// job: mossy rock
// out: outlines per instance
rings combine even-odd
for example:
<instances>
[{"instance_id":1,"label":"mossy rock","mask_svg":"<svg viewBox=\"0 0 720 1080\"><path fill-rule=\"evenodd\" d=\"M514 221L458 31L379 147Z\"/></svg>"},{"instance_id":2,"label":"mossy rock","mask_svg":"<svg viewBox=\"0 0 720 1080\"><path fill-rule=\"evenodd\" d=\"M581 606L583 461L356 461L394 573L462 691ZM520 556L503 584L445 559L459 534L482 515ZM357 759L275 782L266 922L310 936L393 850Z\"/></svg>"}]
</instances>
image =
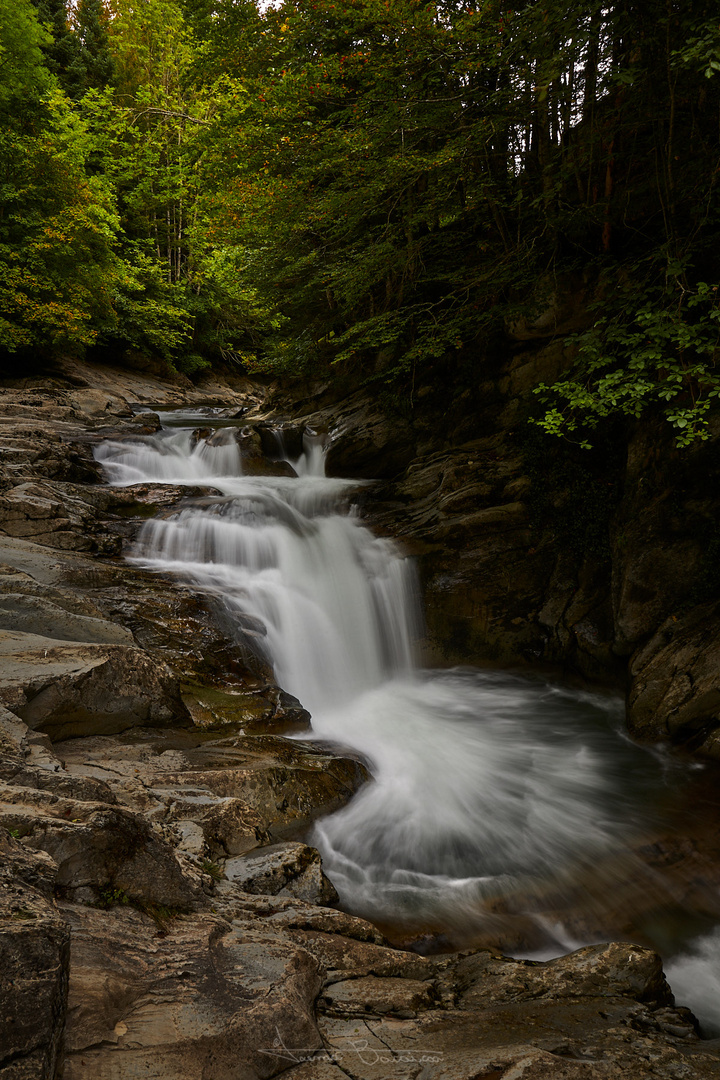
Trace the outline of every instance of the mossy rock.
<instances>
[{"instance_id":1,"label":"mossy rock","mask_svg":"<svg viewBox=\"0 0 720 1080\"><path fill-rule=\"evenodd\" d=\"M216 731L226 729L242 730L245 735L305 733L310 730L310 716L296 699L275 687L269 687L253 690L225 690L194 684L185 684L182 688L182 700L193 720L195 727L205 731Z\"/></svg>"}]
</instances>

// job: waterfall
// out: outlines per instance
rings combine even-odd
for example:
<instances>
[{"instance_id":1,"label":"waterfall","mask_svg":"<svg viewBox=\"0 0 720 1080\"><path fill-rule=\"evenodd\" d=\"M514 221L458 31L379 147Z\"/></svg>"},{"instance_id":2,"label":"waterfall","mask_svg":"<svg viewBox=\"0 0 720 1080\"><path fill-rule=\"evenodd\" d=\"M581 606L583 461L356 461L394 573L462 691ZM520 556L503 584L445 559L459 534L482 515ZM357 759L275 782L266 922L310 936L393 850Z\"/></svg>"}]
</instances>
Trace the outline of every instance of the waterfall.
<instances>
[{"instance_id":1,"label":"waterfall","mask_svg":"<svg viewBox=\"0 0 720 1080\"><path fill-rule=\"evenodd\" d=\"M174 572L220 599L238 618L265 629L260 640L280 686L298 697L312 715L313 737L352 747L368 760L373 779L346 808L318 823L311 840L322 851L325 867L347 908L389 927L405 926L414 934L447 932L456 944L488 927L515 935L515 951L547 946L557 952L600 933L608 906L635 903L629 883L649 898L657 882L632 851L631 842L650 828L660 808L646 809L676 767L661 755L640 750L621 735L623 703L614 696L562 689L538 678L478 670L424 671L417 669L413 651L421 626L415 570L393 541L373 535L352 507L360 482L324 477L322 442L310 433L293 467L297 476L245 476L233 427L192 433L193 418L175 414L171 426L152 436L105 443L96 452L114 485L153 481L210 487L222 493L191 502L173 515L145 523L130 557L143 566ZM567 924L569 909L583 908L584 923ZM278 432L278 454L287 456Z\"/></svg>"},{"instance_id":2,"label":"waterfall","mask_svg":"<svg viewBox=\"0 0 720 1080\"><path fill-rule=\"evenodd\" d=\"M123 485L150 482L173 484L195 484L216 477L230 477L240 475L242 466L239 448L233 428L219 429L193 441L193 429L166 430L157 436L120 442L106 442L98 448L96 455L105 468L112 484Z\"/></svg>"},{"instance_id":3,"label":"waterfall","mask_svg":"<svg viewBox=\"0 0 720 1080\"><path fill-rule=\"evenodd\" d=\"M264 646L280 686L297 696L311 712L322 712L351 700L391 676L412 670L413 642L417 633L416 585L412 564L398 555L391 541L377 538L344 508L345 495L357 484L323 478L322 448L311 439L297 464L299 477L244 477L232 427L193 443L190 431L169 431L143 440L104 444L97 453L114 484L129 484L148 480L212 486L225 494L167 518L150 520L142 529L132 558L144 565L179 572L222 599L229 608L252 618L265 628Z\"/></svg>"}]
</instances>

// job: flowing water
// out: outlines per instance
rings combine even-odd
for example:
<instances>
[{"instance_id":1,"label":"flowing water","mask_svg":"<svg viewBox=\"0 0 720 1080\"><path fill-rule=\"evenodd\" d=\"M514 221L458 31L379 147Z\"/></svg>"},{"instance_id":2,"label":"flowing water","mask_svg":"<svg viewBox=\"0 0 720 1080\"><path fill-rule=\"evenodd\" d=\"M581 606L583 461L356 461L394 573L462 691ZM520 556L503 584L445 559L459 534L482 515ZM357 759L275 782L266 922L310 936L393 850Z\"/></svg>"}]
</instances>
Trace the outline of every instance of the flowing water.
<instances>
[{"instance_id":1,"label":"flowing water","mask_svg":"<svg viewBox=\"0 0 720 1080\"><path fill-rule=\"evenodd\" d=\"M662 753L639 750L622 735L623 704L617 697L566 689L537 678L469 669L420 671L413 656L422 623L414 568L392 541L373 536L351 507L359 482L325 478L320 441L307 436L303 455L292 463L298 476L245 477L233 426L193 433L199 417L178 413L164 415L164 429L155 436L102 444L97 455L115 485L151 482L212 487L222 493L143 525L132 558L145 566L175 572L218 598L242 622L260 628L259 644L279 683L312 713L313 737L351 747L366 758L374 779L345 808L317 824L312 838L346 908L378 922L394 940L434 949L492 942L524 955L555 955L585 942L632 934L669 939L668 925L682 923L670 885L636 852L671 825L673 799L688 781L688 769ZM673 963L685 999L698 1006L699 971L710 989L713 957L720 957L717 932L695 942Z\"/></svg>"}]
</instances>

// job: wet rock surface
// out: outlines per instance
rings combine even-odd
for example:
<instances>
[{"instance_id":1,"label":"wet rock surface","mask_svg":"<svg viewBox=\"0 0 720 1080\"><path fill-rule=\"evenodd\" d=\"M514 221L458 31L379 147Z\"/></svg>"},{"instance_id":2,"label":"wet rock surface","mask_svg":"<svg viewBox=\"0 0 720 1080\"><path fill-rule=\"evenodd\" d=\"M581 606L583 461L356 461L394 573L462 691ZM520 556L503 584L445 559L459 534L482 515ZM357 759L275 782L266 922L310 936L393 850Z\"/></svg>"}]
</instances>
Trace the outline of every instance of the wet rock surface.
<instances>
[{"instance_id":1,"label":"wet rock surface","mask_svg":"<svg viewBox=\"0 0 720 1080\"><path fill-rule=\"evenodd\" d=\"M246 892L277 896L293 896L306 901L324 904L337 902L338 896L332 884L323 873L320 856L315 849L299 842L266 846L256 853L227 860L224 867L226 877Z\"/></svg>"},{"instance_id":2,"label":"wet rock surface","mask_svg":"<svg viewBox=\"0 0 720 1080\"><path fill-rule=\"evenodd\" d=\"M356 757L285 736L310 734L303 706L273 685L267 666L228 630L221 602L205 600L188 587L125 564L118 556L145 517L213 493L150 484L120 490L107 487L92 458L93 439L127 437L157 427L156 406L211 403L253 419L264 395L250 386L167 384L129 372L69 363L52 377L6 388L0 395L0 937L0 1076L5 1080L121 1080L139 1074L155 1080L231 1080L286 1075L294 1080L527 1078L720 1077L718 1048L698 1038L692 1016L672 1002L656 955L631 943L592 946L547 964L510 960L488 949L428 957L390 947L374 925L332 907L335 898L316 851L302 842L313 819L345 804L368 777ZM405 543L420 554L429 593L436 597L430 637L453 618L458 651L482 640L509 655L570 633L592 659L607 647L606 596L588 563L580 598L571 592L576 566L557 569L547 537L537 548L521 460L504 459L492 438L415 458L408 428L373 418L366 401L350 402L329 453L338 471L346 471L353 431L362 431L357 475L388 478L372 511L380 523L399 507ZM663 668L661 641L638 659L639 671ZM261 469L262 438L250 432L246 457ZM513 587L520 593L499 625L497 611ZM480 579L503 572L493 594ZM557 588L551 599L542 584L550 574ZM670 849L656 859L678 861ZM701 633L697 623L677 632Z\"/></svg>"},{"instance_id":3,"label":"wet rock surface","mask_svg":"<svg viewBox=\"0 0 720 1080\"><path fill-rule=\"evenodd\" d=\"M361 392L330 408L298 418L291 427L297 441L301 446L302 432L306 430L320 435L326 445L326 475L368 479L385 479L397 476L409 465L415 455L415 437L412 426L406 419L386 415L371 395Z\"/></svg>"},{"instance_id":4,"label":"wet rock surface","mask_svg":"<svg viewBox=\"0 0 720 1080\"><path fill-rule=\"evenodd\" d=\"M101 780L114 794L117 801L163 825L171 825L180 831L194 824L188 835L198 837L199 853L222 859L247 852L274 839L303 833L317 816L342 807L368 777L363 765L351 758L342 758L322 748L273 736L218 735L196 731L145 729L116 737L75 740L55 746L69 776ZM189 839L181 845L191 851Z\"/></svg>"}]
</instances>

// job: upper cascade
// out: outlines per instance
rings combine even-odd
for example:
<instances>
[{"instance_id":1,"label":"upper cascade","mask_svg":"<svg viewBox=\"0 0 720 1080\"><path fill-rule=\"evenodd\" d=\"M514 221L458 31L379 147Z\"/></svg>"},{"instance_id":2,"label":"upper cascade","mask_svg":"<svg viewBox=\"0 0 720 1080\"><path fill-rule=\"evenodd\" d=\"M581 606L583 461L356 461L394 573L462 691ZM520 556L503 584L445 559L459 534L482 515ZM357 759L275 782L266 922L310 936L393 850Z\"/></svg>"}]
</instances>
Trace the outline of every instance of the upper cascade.
<instances>
[{"instance_id":1,"label":"upper cascade","mask_svg":"<svg viewBox=\"0 0 720 1080\"><path fill-rule=\"evenodd\" d=\"M152 481L188 485L203 484L221 491L223 496L185 507L173 517L148 521L141 530L132 557L145 565L177 571L219 597L231 611L248 616L266 632L260 648L275 670L277 682L316 712L381 684L387 677L413 669L413 643L418 633L418 604L412 562L401 557L392 541L375 537L347 508L347 495L358 483L325 478L322 438L306 433L301 456L291 461L296 477L243 476L240 450L232 427L197 436L191 429L169 430L138 440L104 443L96 453L114 484L127 484ZM281 428L275 431L279 458L285 454Z\"/></svg>"},{"instance_id":2,"label":"upper cascade","mask_svg":"<svg viewBox=\"0 0 720 1080\"><path fill-rule=\"evenodd\" d=\"M193 429L163 430L155 436L140 437L122 442L109 441L97 447L96 456L106 470L111 483L122 486L153 481L183 485L219 477L236 477L242 475L242 460L234 429L229 427L217 429L197 437Z\"/></svg>"}]
</instances>

